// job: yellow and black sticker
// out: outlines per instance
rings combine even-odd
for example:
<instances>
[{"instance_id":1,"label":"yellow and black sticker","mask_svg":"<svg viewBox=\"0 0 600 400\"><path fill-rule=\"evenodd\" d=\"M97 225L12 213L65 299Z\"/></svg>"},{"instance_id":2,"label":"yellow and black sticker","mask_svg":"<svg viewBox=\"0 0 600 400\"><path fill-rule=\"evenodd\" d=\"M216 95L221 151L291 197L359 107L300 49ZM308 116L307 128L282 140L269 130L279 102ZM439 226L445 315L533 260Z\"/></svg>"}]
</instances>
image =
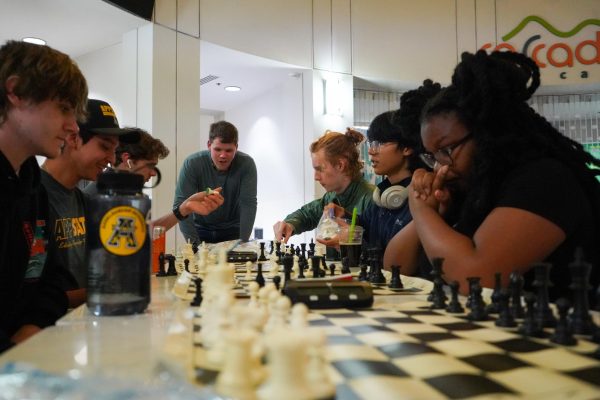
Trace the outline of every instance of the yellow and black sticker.
<instances>
[{"instance_id":1,"label":"yellow and black sticker","mask_svg":"<svg viewBox=\"0 0 600 400\"><path fill-rule=\"evenodd\" d=\"M135 208L128 206L119 206L108 210L101 220L100 225L100 239L105 249L113 254L121 256L126 256L134 254L142 248L146 239L146 224L145 219L141 212Z\"/></svg>"}]
</instances>

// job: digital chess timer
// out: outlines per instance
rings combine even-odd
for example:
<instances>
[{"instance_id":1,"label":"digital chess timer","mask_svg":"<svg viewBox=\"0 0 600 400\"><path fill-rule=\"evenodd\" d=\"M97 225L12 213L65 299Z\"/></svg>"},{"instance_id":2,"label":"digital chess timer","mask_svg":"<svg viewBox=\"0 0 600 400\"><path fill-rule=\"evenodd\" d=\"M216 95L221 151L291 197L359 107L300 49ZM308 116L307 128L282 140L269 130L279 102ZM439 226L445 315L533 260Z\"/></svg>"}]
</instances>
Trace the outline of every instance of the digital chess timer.
<instances>
[{"instance_id":1,"label":"digital chess timer","mask_svg":"<svg viewBox=\"0 0 600 400\"><path fill-rule=\"evenodd\" d=\"M311 309L350 308L367 308L372 306L373 302L373 293L371 285L367 282L357 281L333 281L311 280L291 280L285 284L282 292L289 297L294 304L298 302L304 303Z\"/></svg>"}]
</instances>

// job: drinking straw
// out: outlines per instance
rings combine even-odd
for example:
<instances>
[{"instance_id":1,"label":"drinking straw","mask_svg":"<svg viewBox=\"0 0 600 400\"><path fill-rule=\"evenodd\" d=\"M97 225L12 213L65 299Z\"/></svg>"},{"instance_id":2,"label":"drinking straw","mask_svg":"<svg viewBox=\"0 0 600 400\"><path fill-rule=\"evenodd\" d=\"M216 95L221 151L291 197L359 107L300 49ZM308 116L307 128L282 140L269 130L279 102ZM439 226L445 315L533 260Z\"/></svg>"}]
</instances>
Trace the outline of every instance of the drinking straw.
<instances>
[{"instance_id":1,"label":"drinking straw","mask_svg":"<svg viewBox=\"0 0 600 400\"><path fill-rule=\"evenodd\" d=\"M351 243L353 242L353 236L355 228L357 216L357 209L355 206L353 209L351 223L350 227L349 232L348 242Z\"/></svg>"}]
</instances>

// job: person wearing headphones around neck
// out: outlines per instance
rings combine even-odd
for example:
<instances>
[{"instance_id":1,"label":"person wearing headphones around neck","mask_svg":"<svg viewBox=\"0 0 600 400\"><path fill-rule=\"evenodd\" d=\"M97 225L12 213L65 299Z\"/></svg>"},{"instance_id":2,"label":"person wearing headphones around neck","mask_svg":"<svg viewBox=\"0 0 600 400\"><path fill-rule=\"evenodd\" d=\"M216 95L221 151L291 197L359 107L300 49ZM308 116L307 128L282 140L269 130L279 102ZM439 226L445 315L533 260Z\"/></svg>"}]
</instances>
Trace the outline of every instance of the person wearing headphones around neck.
<instances>
[{"instance_id":1,"label":"person wearing headphones around neck","mask_svg":"<svg viewBox=\"0 0 600 400\"><path fill-rule=\"evenodd\" d=\"M363 227L363 248L378 248L383 251L392 237L412 220L407 200L408 194L407 187L410 183L414 169L426 167L419 156L421 150L420 129L419 119L421 110L426 101L441 90L440 85L427 79L420 88L402 94L399 110L385 112L375 117L368 128L367 135L369 149L368 152L375 174L385 177L374 190L372 196L372 202L358 217L357 224ZM334 208L336 217L346 217L351 210L345 210L333 203L326 206ZM330 247L338 247L337 238L320 242Z\"/></svg>"}]
</instances>

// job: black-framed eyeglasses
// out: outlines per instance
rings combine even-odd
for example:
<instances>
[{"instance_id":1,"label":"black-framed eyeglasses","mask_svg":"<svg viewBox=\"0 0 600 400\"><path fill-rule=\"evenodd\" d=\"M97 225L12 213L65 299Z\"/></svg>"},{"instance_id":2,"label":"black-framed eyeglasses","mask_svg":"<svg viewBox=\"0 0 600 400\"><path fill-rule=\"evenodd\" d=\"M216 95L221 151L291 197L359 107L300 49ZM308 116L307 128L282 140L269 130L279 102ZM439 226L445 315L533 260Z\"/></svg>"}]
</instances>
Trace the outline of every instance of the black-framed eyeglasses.
<instances>
[{"instance_id":1,"label":"black-framed eyeglasses","mask_svg":"<svg viewBox=\"0 0 600 400\"><path fill-rule=\"evenodd\" d=\"M443 165L452 165L453 161L452 154L454 150L471 139L472 135L469 133L458 141L452 144L438 150L434 153L426 152L421 153L420 156L421 160L430 168L434 168L436 163Z\"/></svg>"},{"instance_id":2,"label":"black-framed eyeglasses","mask_svg":"<svg viewBox=\"0 0 600 400\"><path fill-rule=\"evenodd\" d=\"M387 144L394 143L396 142L386 142L374 140L372 141L368 141L367 143L369 150L370 150L375 153L377 153L380 151L380 147L385 145Z\"/></svg>"}]
</instances>

